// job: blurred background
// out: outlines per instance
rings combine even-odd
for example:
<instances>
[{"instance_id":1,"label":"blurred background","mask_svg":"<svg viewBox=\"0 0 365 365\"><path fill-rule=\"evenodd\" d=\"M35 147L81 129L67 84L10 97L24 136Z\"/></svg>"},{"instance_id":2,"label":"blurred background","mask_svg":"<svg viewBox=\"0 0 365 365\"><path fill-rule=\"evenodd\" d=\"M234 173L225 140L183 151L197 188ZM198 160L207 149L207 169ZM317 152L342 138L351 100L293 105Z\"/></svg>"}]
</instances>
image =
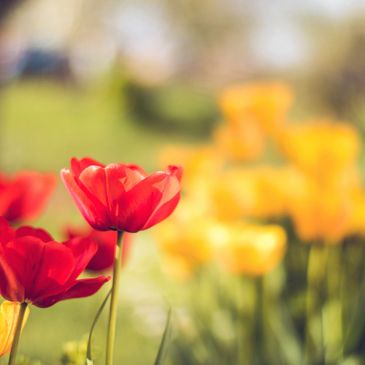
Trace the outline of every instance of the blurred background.
<instances>
[{"instance_id":1,"label":"blurred background","mask_svg":"<svg viewBox=\"0 0 365 365\"><path fill-rule=\"evenodd\" d=\"M233 141L234 137L219 129L223 122L236 120L236 99L253 100L263 119L279 111L278 118L297 121L327 118L324 129L340 120L340 136L351 134L349 145L335 142L337 134L317 132L319 141L313 151L329 156L331 144L338 155L333 161L325 158L320 170L327 170L329 162L340 163L349 150L357 150L349 158L351 167L331 177L332 181L347 181L353 166L357 165L356 202L364 202L362 191L362 141L365 128L365 3L360 0L312 0L303 2L259 0L173 0L62 0L0 0L0 168L6 175L21 170L56 172L68 165L71 157L89 156L106 163L119 161L140 164L149 171L180 162L187 170L187 190L183 196L204 200L203 219L213 214L209 198L232 204L240 193L251 197L244 168L266 164L274 169L287 159L300 165L290 153L296 146L287 146L274 131L265 131L271 141L263 142L260 129L245 129L243 140ZM344 221L348 207L347 194L344 203L328 209L340 215L328 223L330 233L310 234L300 221L300 213L243 214L251 223L280 224L287 236L288 253L281 268L271 262L269 276L260 269L237 269L234 275L214 266L205 268L206 255L194 248L202 246L203 228L177 247L171 243L159 245L169 239L175 243L181 231L181 223L158 234L159 228L136 235L122 281L117 364L153 364L165 323L168 307L175 311L173 338L166 364L280 364L298 364L304 352L314 355L311 364L361 364L365 350L361 344L365 333L359 322L355 338L346 342L342 324L329 329L331 319L345 316L338 307L339 297L347 296L336 285L336 277L327 280L329 310L326 319L318 318L317 292L324 284L323 275L307 269L310 263L307 241L347 243L333 246L346 250L348 241L357 241L350 249L348 278L358 278L354 291L362 287L363 240L360 233L361 219L356 216L356 227L331 235ZM83 351L83 336L87 335L91 321L105 292L90 299L61 303L47 310L34 308L22 339L21 352L46 365L60 364L61 352L74 354ZM59 180L57 188L43 215L31 223L48 229L58 238L67 224L84 224L82 219ZM215 206L217 222L210 233L218 243L227 228L220 226L221 222L242 221L241 212ZM265 273L266 286L276 312L266 316L276 319L263 326L264 315L253 308L263 308L261 270ZM102 359L106 318L102 318L96 333L95 352ZM290 190L289 181L299 186L291 175L276 175L276 170L269 174L268 180L275 180L286 190ZM197 171L209 180L217 182L212 197L203 196L207 185ZM265 331L283 339L281 345L265 340ZM264 207L273 196L281 197L277 190L270 190L269 197L260 194ZM248 234L239 240L264 242L255 227L254 239ZM233 85L259 85L240 92L230 89ZM234 180L240 183L225 191L219 183ZM305 139L293 144L303 145L300 157L309 155ZM351 299L347 312L359 307L357 297ZM332 196L338 196L337 184L326 204L332 205ZM241 170L240 181L230 169ZM196 262L204 262L204 267L195 271ZM262 143L269 144L264 153L259 152ZM282 351L281 357L275 358L277 345ZM305 213L317 215L318 206ZM312 283L312 294L305 293L308 284ZM182 208L187 216L195 216L188 209ZM277 262L281 261L284 249L280 249ZM254 261L256 253L244 253ZM308 330L307 316L314 318ZM202 318L202 312L210 313L212 317ZM357 213L365 210L354 203ZM326 152L321 150L322 143L327 143ZM252 109L246 119L254 119ZM320 187L327 186L321 176ZM210 147L220 145L214 153ZM319 162L315 154L311 163ZM298 134L307 137L305 129ZM266 353L258 359L255 353Z\"/></svg>"}]
</instances>

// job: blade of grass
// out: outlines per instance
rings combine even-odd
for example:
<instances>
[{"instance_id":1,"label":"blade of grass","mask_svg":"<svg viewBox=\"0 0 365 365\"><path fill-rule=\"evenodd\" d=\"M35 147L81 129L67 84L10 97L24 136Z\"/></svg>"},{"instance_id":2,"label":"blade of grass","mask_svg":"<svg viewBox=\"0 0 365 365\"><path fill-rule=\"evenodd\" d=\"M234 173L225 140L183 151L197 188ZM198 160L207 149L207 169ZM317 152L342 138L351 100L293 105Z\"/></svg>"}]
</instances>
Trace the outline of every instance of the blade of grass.
<instances>
[{"instance_id":1,"label":"blade of grass","mask_svg":"<svg viewBox=\"0 0 365 365\"><path fill-rule=\"evenodd\" d=\"M162 365L167 353L167 349L170 341L172 332L171 323L171 307L168 312L166 324L162 338L160 345L154 365Z\"/></svg>"}]
</instances>

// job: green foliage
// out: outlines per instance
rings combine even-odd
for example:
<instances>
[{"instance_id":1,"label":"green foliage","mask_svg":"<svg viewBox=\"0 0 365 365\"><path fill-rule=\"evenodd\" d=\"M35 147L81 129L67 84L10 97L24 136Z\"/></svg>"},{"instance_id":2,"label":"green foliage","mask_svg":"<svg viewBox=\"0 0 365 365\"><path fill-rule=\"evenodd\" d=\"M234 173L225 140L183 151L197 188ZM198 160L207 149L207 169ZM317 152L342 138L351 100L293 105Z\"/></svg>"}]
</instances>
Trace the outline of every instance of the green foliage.
<instances>
[{"instance_id":1,"label":"green foliage","mask_svg":"<svg viewBox=\"0 0 365 365\"><path fill-rule=\"evenodd\" d=\"M61 365L85 365L87 345L87 340L85 337L83 340L79 341L74 341L66 343L63 347L63 352L61 356L61 360L60 361Z\"/></svg>"},{"instance_id":2,"label":"green foliage","mask_svg":"<svg viewBox=\"0 0 365 365\"><path fill-rule=\"evenodd\" d=\"M218 112L214 98L207 92L197 92L195 88L185 85L175 84L167 85L160 87L148 87L131 81L124 86L124 92L126 96L128 110L132 116L142 124L156 130L162 130L165 132L177 132L194 136L203 136L207 135L218 118Z\"/></svg>"},{"instance_id":3,"label":"green foliage","mask_svg":"<svg viewBox=\"0 0 365 365\"><path fill-rule=\"evenodd\" d=\"M17 358L17 365L43 365L43 363L38 360L32 359L23 355L18 355ZM5 360L1 361L0 359L0 365L5 365L6 363L6 361Z\"/></svg>"}]
</instances>

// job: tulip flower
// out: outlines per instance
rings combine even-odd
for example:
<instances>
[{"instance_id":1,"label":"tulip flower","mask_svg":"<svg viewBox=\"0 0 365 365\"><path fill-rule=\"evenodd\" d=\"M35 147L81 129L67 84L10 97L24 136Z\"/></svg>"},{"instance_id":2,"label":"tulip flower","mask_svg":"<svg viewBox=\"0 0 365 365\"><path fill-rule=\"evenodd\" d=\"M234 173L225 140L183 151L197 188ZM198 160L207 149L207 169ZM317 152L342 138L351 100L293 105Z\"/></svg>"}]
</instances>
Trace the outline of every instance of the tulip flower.
<instances>
[{"instance_id":1,"label":"tulip flower","mask_svg":"<svg viewBox=\"0 0 365 365\"><path fill-rule=\"evenodd\" d=\"M261 276L271 271L281 262L286 250L286 235L284 229L275 225L261 226L238 224L230 224L226 225L230 238L219 247L217 257L223 266L229 271L236 274L244 274L252 276Z\"/></svg>"},{"instance_id":2,"label":"tulip flower","mask_svg":"<svg viewBox=\"0 0 365 365\"><path fill-rule=\"evenodd\" d=\"M5 219L0 218L0 293L6 300L23 303L29 303L42 308L49 307L62 300L85 297L94 294L110 278L101 276L95 278L77 279L97 251L97 244L89 240L77 238L69 240L61 244L55 241L46 231L25 226L14 230Z\"/></svg>"},{"instance_id":3,"label":"tulip flower","mask_svg":"<svg viewBox=\"0 0 365 365\"><path fill-rule=\"evenodd\" d=\"M349 173L349 170L353 169L359 156L360 146L360 137L356 129L347 123L321 119L310 122L294 125L287 128L280 137L279 142L283 154L304 172L321 184L327 183L336 180Z\"/></svg>"},{"instance_id":4,"label":"tulip flower","mask_svg":"<svg viewBox=\"0 0 365 365\"><path fill-rule=\"evenodd\" d=\"M74 158L71 161L71 169L62 169L61 174L64 183L84 217L91 226L98 230L112 230L134 232L147 229L155 225L170 215L177 205L180 197L180 182L182 171L181 167L169 166L167 171L158 171L148 176L139 166L124 164L114 164L104 165L89 158L78 160Z\"/></svg>"},{"instance_id":5,"label":"tulip flower","mask_svg":"<svg viewBox=\"0 0 365 365\"><path fill-rule=\"evenodd\" d=\"M206 180L214 180L219 177L220 172L225 165L225 161L222 154L215 147L203 145L191 147L171 145L162 149L159 155L159 164L162 166L168 165L168 161L172 160L179 165L184 166L184 191L190 193L196 192L199 196L201 192L198 192L200 186L204 189L206 189Z\"/></svg>"},{"instance_id":6,"label":"tulip flower","mask_svg":"<svg viewBox=\"0 0 365 365\"><path fill-rule=\"evenodd\" d=\"M20 303L5 301L0 306L0 357L9 352L14 338L16 326L17 321L20 309ZM29 312L29 308L25 314L25 318L23 322L23 327L26 321L26 318Z\"/></svg>"},{"instance_id":7,"label":"tulip flower","mask_svg":"<svg viewBox=\"0 0 365 365\"><path fill-rule=\"evenodd\" d=\"M182 174L182 168L175 166L169 166L167 171L158 171L150 175L146 174L143 169L136 165L116 163L104 165L90 158L84 158L80 160L73 158L71 162L71 168L61 170L61 177L65 185L85 219L94 229L102 231L117 231L116 250L113 271L113 279L110 305L106 355L106 365L111 365L113 361L118 301L118 293L120 277L122 236L124 232L136 232L147 229L157 224L169 216L178 204L180 197L180 182Z\"/></svg>"},{"instance_id":8,"label":"tulip flower","mask_svg":"<svg viewBox=\"0 0 365 365\"><path fill-rule=\"evenodd\" d=\"M229 159L235 161L252 161L258 159L264 153L266 142L266 137L264 131L258 124L252 123L241 123L243 124L232 125L224 124L218 125L213 134L214 142L221 153Z\"/></svg>"},{"instance_id":9,"label":"tulip flower","mask_svg":"<svg viewBox=\"0 0 365 365\"><path fill-rule=\"evenodd\" d=\"M18 173L13 177L8 177L0 173L0 215L4 217L11 222L17 222L35 218L43 209L55 187L56 181L54 174L43 174L32 171L24 171Z\"/></svg>"},{"instance_id":10,"label":"tulip flower","mask_svg":"<svg viewBox=\"0 0 365 365\"><path fill-rule=\"evenodd\" d=\"M68 227L65 231L67 239L77 238L77 237L91 240L97 244L97 251L87 266L86 270L95 272L107 270L113 267L114 262L117 237L117 232L113 231L97 231L90 227L86 227L85 229L80 228ZM125 234L123 238L122 253L122 265L125 264L130 250L132 234Z\"/></svg>"},{"instance_id":11,"label":"tulip flower","mask_svg":"<svg viewBox=\"0 0 365 365\"><path fill-rule=\"evenodd\" d=\"M189 276L200 266L211 261L214 256L214 246L222 239L219 224L207 218L203 219L203 217L185 220L181 217L174 216L174 219L162 223L160 229L155 231L154 234L159 246L168 260L166 266L170 273L176 276L184 278Z\"/></svg>"},{"instance_id":12,"label":"tulip flower","mask_svg":"<svg viewBox=\"0 0 365 365\"><path fill-rule=\"evenodd\" d=\"M232 86L223 91L219 101L221 109L225 118L231 125L235 125L247 123L253 123L258 125L267 133L274 133L281 129L287 118L287 113L293 101L293 92L287 85L279 82L257 82L240 85Z\"/></svg>"}]
</instances>

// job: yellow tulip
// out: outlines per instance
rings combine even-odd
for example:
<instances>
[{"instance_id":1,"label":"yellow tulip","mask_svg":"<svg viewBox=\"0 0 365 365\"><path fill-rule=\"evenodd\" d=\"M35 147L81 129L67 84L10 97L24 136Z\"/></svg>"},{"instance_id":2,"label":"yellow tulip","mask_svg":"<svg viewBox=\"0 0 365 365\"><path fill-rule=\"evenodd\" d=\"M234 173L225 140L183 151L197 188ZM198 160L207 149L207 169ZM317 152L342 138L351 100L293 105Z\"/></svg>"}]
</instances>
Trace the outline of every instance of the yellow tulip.
<instances>
[{"instance_id":1,"label":"yellow tulip","mask_svg":"<svg viewBox=\"0 0 365 365\"><path fill-rule=\"evenodd\" d=\"M285 156L306 173L321 183L337 179L340 174L347 174L347 169L352 169L358 156L360 148L360 139L356 130L346 123L334 122L327 120L321 120L292 126L287 128L279 138L280 145Z\"/></svg>"},{"instance_id":2,"label":"yellow tulip","mask_svg":"<svg viewBox=\"0 0 365 365\"><path fill-rule=\"evenodd\" d=\"M254 82L246 84L229 87L223 92L220 98L220 104L223 114L228 122L232 125L247 123L254 123L260 125L263 130L267 133L275 132L282 127L285 122L287 112L293 101L293 92L287 85L279 82Z\"/></svg>"},{"instance_id":3,"label":"yellow tulip","mask_svg":"<svg viewBox=\"0 0 365 365\"><path fill-rule=\"evenodd\" d=\"M223 124L218 126L213 133L213 138L218 149L222 152L224 156L231 160L248 161L257 159L263 154L265 147L266 137L263 130L258 124L252 123L245 123L234 126Z\"/></svg>"},{"instance_id":4,"label":"yellow tulip","mask_svg":"<svg viewBox=\"0 0 365 365\"><path fill-rule=\"evenodd\" d=\"M215 175L219 172L224 164L224 160L218 151L212 147L203 145L203 146L192 147L182 146L167 146L160 152L159 160L162 166L167 166L172 160L177 165L183 166L184 172L184 187L189 188L191 184L195 184L195 180L200 180L203 175L205 177Z\"/></svg>"},{"instance_id":5,"label":"yellow tulip","mask_svg":"<svg viewBox=\"0 0 365 365\"><path fill-rule=\"evenodd\" d=\"M170 272L177 273L181 276L187 276L193 272L199 266L213 260L215 253L215 248L228 238L228 234L224 226L213 217L209 215L207 210L203 207L194 199L184 197L180 202L179 207L169 219L161 223L157 229L153 231L158 245L163 253L168 259Z\"/></svg>"},{"instance_id":6,"label":"yellow tulip","mask_svg":"<svg viewBox=\"0 0 365 365\"><path fill-rule=\"evenodd\" d=\"M348 235L354 234L357 235L365 236L365 191L361 188L353 192L352 197L352 209L351 220Z\"/></svg>"},{"instance_id":7,"label":"yellow tulip","mask_svg":"<svg viewBox=\"0 0 365 365\"><path fill-rule=\"evenodd\" d=\"M356 201L354 198L354 193L360 189L360 183L350 174L344 178L331 181L326 184L319 184L316 180L303 176L301 187L288 201L289 205L289 213L294 223L298 235L304 242L317 241L319 240L325 243L339 243L346 236L354 232L354 217L356 206Z\"/></svg>"},{"instance_id":8,"label":"yellow tulip","mask_svg":"<svg viewBox=\"0 0 365 365\"><path fill-rule=\"evenodd\" d=\"M12 302L4 301L0 306L0 356L2 356L10 351L15 332L18 316L21 304L16 302ZM26 321L27 317L29 313L29 309L27 309L26 315L23 323L23 327Z\"/></svg>"},{"instance_id":9,"label":"yellow tulip","mask_svg":"<svg viewBox=\"0 0 365 365\"><path fill-rule=\"evenodd\" d=\"M286 247L286 235L284 230L279 226L274 225L262 226L238 224L230 224L226 227L229 232L229 239L217 249L217 260L229 271L236 274L244 274L252 276L261 276L273 270L281 261L285 253Z\"/></svg>"},{"instance_id":10,"label":"yellow tulip","mask_svg":"<svg viewBox=\"0 0 365 365\"><path fill-rule=\"evenodd\" d=\"M292 196L298 194L302 187L302 180L301 173L296 169L290 166L279 167L261 166L252 168L240 168L230 169L223 172L219 180L210 184L211 194L215 213L220 218L225 220L230 219L239 219L243 217L252 218L252 217L261 219L282 217L288 215L288 207Z\"/></svg>"}]
</instances>

